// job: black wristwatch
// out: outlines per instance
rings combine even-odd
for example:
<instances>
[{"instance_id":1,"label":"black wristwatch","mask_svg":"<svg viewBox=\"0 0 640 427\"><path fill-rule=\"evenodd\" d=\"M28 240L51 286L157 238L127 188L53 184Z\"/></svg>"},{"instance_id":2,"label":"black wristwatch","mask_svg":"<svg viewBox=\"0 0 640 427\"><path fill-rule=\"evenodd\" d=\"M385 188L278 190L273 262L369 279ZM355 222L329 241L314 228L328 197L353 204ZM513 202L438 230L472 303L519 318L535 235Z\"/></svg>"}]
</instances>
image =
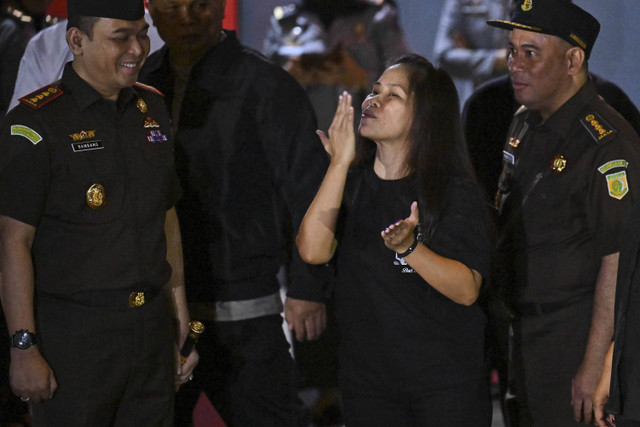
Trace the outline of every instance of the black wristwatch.
<instances>
[{"instance_id":1,"label":"black wristwatch","mask_svg":"<svg viewBox=\"0 0 640 427\"><path fill-rule=\"evenodd\" d=\"M27 349L32 346L37 344L37 339L35 334L26 330L17 330L13 335L11 339L11 346L23 350Z\"/></svg>"}]
</instances>

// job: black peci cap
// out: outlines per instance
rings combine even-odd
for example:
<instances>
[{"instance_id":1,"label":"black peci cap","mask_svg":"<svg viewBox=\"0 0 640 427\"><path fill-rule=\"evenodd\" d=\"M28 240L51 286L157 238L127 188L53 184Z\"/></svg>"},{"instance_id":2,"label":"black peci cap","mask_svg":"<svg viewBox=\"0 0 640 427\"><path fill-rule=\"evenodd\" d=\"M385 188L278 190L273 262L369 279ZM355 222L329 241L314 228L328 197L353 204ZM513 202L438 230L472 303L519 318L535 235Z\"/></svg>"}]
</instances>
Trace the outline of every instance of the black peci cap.
<instances>
[{"instance_id":1,"label":"black peci cap","mask_svg":"<svg viewBox=\"0 0 640 427\"><path fill-rule=\"evenodd\" d=\"M69 18L83 16L107 18L131 21L135 21L144 17L144 7L143 0L67 0L67 12Z\"/></svg>"},{"instance_id":2,"label":"black peci cap","mask_svg":"<svg viewBox=\"0 0 640 427\"><path fill-rule=\"evenodd\" d=\"M510 30L514 28L556 36L570 43L583 49L588 59L600 29L600 24L592 15L568 0L520 0L520 4L515 9L509 20L494 20L486 21L489 25Z\"/></svg>"}]
</instances>

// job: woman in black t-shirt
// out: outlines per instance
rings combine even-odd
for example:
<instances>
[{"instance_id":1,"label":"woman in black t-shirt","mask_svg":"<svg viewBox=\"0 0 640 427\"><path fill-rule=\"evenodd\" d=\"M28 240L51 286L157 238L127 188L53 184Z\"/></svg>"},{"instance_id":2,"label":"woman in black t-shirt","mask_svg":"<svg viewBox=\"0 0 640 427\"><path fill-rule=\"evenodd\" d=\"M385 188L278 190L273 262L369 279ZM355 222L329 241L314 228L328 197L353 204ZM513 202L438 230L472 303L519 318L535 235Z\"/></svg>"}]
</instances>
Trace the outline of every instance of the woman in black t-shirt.
<instances>
[{"instance_id":1,"label":"woman in black t-shirt","mask_svg":"<svg viewBox=\"0 0 640 427\"><path fill-rule=\"evenodd\" d=\"M418 55L408 55L397 60L382 74L363 104L359 132L363 139L357 145L353 129L354 114L349 93L342 95L328 135L318 132L331 161L323 182L301 225L297 238L298 249L303 259L312 264L334 263L336 270L335 300L340 336L340 382L346 426L488 426L491 422L491 408L483 350L485 317L477 302L483 275L488 273L491 251L487 213L473 174L463 141L456 90L449 76Z\"/></svg>"}]
</instances>

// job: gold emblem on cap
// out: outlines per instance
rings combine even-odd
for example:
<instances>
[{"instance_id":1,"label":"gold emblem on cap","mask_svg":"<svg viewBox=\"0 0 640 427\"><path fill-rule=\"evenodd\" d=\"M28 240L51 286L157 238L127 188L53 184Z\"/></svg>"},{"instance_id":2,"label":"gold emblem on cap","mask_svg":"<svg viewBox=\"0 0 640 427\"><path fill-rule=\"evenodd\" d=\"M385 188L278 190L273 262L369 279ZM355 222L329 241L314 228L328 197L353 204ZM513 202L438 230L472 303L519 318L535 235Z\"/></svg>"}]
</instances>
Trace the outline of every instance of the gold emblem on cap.
<instances>
[{"instance_id":1,"label":"gold emblem on cap","mask_svg":"<svg viewBox=\"0 0 640 427\"><path fill-rule=\"evenodd\" d=\"M148 110L148 108L146 102L141 98L139 98L136 105L140 112L141 112L144 114L146 114Z\"/></svg>"},{"instance_id":2,"label":"gold emblem on cap","mask_svg":"<svg viewBox=\"0 0 640 427\"><path fill-rule=\"evenodd\" d=\"M533 0L524 0L523 5L522 3L521 9L526 12L531 10L533 6Z\"/></svg>"},{"instance_id":3,"label":"gold emblem on cap","mask_svg":"<svg viewBox=\"0 0 640 427\"><path fill-rule=\"evenodd\" d=\"M146 117L144 124L144 128L156 128L160 127L158 123L150 117Z\"/></svg>"},{"instance_id":4,"label":"gold emblem on cap","mask_svg":"<svg viewBox=\"0 0 640 427\"><path fill-rule=\"evenodd\" d=\"M566 158L562 155L558 154L556 156L555 154L552 164L552 168L555 172L559 173L563 171L566 168L567 162Z\"/></svg>"},{"instance_id":5,"label":"gold emblem on cap","mask_svg":"<svg viewBox=\"0 0 640 427\"><path fill-rule=\"evenodd\" d=\"M106 196L104 187L100 184L96 183L89 187L86 193L86 203L90 208L95 210L103 207L106 201Z\"/></svg>"}]
</instances>

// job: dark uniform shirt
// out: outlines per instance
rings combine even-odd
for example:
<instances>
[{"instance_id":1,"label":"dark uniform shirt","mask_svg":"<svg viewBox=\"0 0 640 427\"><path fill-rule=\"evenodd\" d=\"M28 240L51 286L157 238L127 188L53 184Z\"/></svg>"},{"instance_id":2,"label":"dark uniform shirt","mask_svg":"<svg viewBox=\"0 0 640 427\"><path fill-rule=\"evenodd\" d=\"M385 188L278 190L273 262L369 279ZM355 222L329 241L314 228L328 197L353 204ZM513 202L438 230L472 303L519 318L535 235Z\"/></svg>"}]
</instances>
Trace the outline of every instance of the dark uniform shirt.
<instances>
[{"instance_id":1,"label":"dark uniform shirt","mask_svg":"<svg viewBox=\"0 0 640 427\"><path fill-rule=\"evenodd\" d=\"M502 250L513 267L517 294L515 298L522 302L557 303L593 292L603 256L618 252L622 228L629 215L634 196L634 191L640 183L639 158L640 140L628 123L597 95L594 85L590 80L568 101L542 124L538 113L520 109L510 130L511 142L505 145L503 174L500 181L501 195Z\"/></svg>"},{"instance_id":2,"label":"dark uniform shirt","mask_svg":"<svg viewBox=\"0 0 640 427\"><path fill-rule=\"evenodd\" d=\"M166 259L164 228L165 214L174 204L180 192L174 168L169 119L160 95L139 87L123 88L116 103L108 101L77 75L69 62L60 82L43 88L24 98L25 102L11 111L0 130L0 213L37 228L33 249L33 258L38 292L63 295L83 290L104 290L161 287L168 282L171 271ZM97 183L104 189L94 194L93 208L89 206L87 191Z\"/></svg>"},{"instance_id":3,"label":"dark uniform shirt","mask_svg":"<svg viewBox=\"0 0 640 427\"><path fill-rule=\"evenodd\" d=\"M484 188L490 200L494 199L502 166L501 155L504 143L514 114L520 106L515 100L510 77L507 75L487 82L477 88L464 106L462 117L466 139L471 159L480 183ZM590 74L598 92L633 128L640 136L640 113L625 93L616 85L594 74Z\"/></svg>"},{"instance_id":4,"label":"dark uniform shirt","mask_svg":"<svg viewBox=\"0 0 640 427\"><path fill-rule=\"evenodd\" d=\"M323 178L328 162L321 143L315 134L316 125L314 113L305 92L288 73L239 43L234 32L225 32L225 37L192 68L181 106L176 137L176 163L184 194L177 207L181 228L185 260L185 275L190 301L208 302L246 300L267 296L279 291L276 273L286 260L298 227ZM149 58L140 78L166 93L166 105L171 107L174 95L174 79L169 62L169 52L166 47ZM293 251L289 297L324 302L322 281L315 281L297 255L297 251Z\"/></svg>"},{"instance_id":5,"label":"dark uniform shirt","mask_svg":"<svg viewBox=\"0 0 640 427\"><path fill-rule=\"evenodd\" d=\"M625 420L640 421L640 360L639 356L640 350L640 207L637 203L629 222L620 256L616 294L615 334L614 339L615 344L611 374L612 378L609 398L606 408L607 413L618 415L622 415Z\"/></svg>"}]
</instances>

